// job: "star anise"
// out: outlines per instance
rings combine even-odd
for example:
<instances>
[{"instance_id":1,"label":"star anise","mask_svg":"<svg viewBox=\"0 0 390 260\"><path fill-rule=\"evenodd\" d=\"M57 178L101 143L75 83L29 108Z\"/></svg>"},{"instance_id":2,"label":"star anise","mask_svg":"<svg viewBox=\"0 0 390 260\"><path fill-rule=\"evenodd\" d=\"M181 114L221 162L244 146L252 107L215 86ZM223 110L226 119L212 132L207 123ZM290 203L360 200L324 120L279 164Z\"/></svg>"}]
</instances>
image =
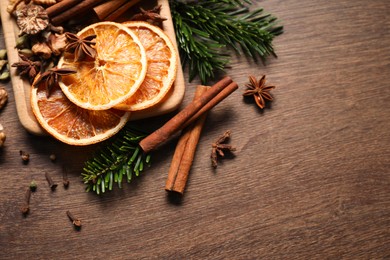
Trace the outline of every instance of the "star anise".
<instances>
[{"instance_id":1,"label":"star anise","mask_svg":"<svg viewBox=\"0 0 390 260\"><path fill-rule=\"evenodd\" d=\"M96 42L94 40L96 37L96 35L90 35L83 38L81 38L75 34L67 32L66 35L68 43L65 48L65 51L74 53L74 59L75 61L79 61L85 58L86 55L92 58L95 58L96 54L95 46Z\"/></svg>"},{"instance_id":2,"label":"star anise","mask_svg":"<svg viewBox=\"0 0 390 260\"><path fill-rule=\"evenodd\" d=\"M77 72L76 71L76 70L68 68L59 68L55 67L50 69L39 75L35 81L34 80L33 86L38 86L43 80L45 83L46 93L47 97L49 97L52 89L57 85L59 81L61 76L65 75L69 75Z\"/></svg>"},{"instance_id":3,"label":"star anise","mask_svg":"<svg viewBox=\"0 0 390 260\"><path fill-rule=\"evenodd\" d=\"M136 21L145 21L155 25L157 25L163 21L168 19L165 19L167 18L161 16L160 13L161 9L161 5L159 5L149 10L145 10L141 8L140 7L141 12L137 14L134 15L131 19L131 20Z\"/></svg>"},{"instance_id":4,"label":"star anise","mask_svg":"<svg viewBox=\"0 0 390 260\"><path fill-rule=\"evenodd\" d=\"M272 101L273 99L270 93L271 90L275 88L275 86L266 86L265 83L265 76L266 78L265 74L258 82L254 76L250 76L249 78L250 82L245 86L248 88L243 94L243 96L253 96L255 101L258 106L262 109L265 107L265 100Z\"/></svg>"},{"instance_id":5,"label":"star anise","mask_svg":"<svg viewBox=\"0 0 390 260\"><path fill-rule=\"evenodd\" d=\"M237 149L231 145L224 143L226 141L230 138L231 132L228 130L212 144L212 150L211 157L212 165L215 169L217 166L217 164L218 156L223 157L225 156L225 152L229 152L234 151Z\"/></svg>"},{"instance_id":6,"label":"star anise","mask_svg":"<svg viewBox=\"0 0 390 260\"><path fill-rule=\"evenodd\" d=\"M33 61L28 58L22 54L19 54L21 61L12 64L12 67L16 67L18 72L21 77L27 77L31 83L34 79L40 70L41 68L41 62L39 61Z\"/></svg>"}]
</instances>

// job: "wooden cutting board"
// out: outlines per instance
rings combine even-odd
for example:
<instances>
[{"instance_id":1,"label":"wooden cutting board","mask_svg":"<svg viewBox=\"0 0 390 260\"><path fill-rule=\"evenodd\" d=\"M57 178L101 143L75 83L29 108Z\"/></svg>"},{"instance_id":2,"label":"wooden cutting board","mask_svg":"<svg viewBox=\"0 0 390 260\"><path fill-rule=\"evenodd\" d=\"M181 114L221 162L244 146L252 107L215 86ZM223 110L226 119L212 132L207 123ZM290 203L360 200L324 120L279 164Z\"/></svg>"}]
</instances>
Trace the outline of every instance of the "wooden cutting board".
<instances>
[{"instance_id":1,"label":"wooden cutting board","mask_svg":"<svg viewBox=\"0 0 390 260\"><path fill-rule=\"evenodd\" d=\"M16 72L16 68L10 68L12 85L14 93L17 112L20 121L24 128L29 132L38 135L44 135L47 133L40 126L36 120L30 105L30 89L31 87L28 81L21 79ZM176 110L182 102L185 91L185 83L182 69L179 63L176 79L172 88L163 102L151 108L132 113L130 120L136 120L161 115ZM0 0L1 18L7 51L9 65L19 61L18 51L15 49L16 41L19 31L15 21L6 10L9 0ZM161 5L161 15L168 19L163 22L163 29L167 34L177 49L177 44L170 10L168 0L156 0L155 5ZM148 1L148 5L150 5L150 1Z\"/></svg>"}]
</instances>

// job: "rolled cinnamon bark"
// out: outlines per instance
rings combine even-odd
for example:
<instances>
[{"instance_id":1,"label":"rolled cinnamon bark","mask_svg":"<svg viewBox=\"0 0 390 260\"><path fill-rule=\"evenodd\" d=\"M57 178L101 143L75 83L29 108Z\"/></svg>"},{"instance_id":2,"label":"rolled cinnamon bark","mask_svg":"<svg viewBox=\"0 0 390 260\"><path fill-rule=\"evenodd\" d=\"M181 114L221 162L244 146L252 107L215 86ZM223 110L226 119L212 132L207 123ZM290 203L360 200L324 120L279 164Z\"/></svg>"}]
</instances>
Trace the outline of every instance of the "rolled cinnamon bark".
<instances>
[{"instance_id":1,"label":"rolled cinnamon bark","mask_svg":"<svg viewBox=\"0 0 390 260\"><path fill-rule=\"evenodd\" d=\"M198 112L204 106L217 95L233 81L230 77L226 77L221 80L215 84L209 89L199 98L193 101L175 116L166 123L160 128L155 131L142 140L139 144L145 153L147 153L155 149L164 142L175 133L183 128L184 124ZM238 85L235 82L234 85Z\"/></svg>"},{"instance_id":2,"label":"rolled cinnamon bark","mask_svg":"<svg viewBox=\"0 0 390 260\"><path fill-rule=\"evenodd\" d=\"M184 129L178 142L175 151L170 168L169 170L165 188L166 191L177 192L183 194L187 181L190 170L192 165L200 135L206 119L207 113L203 113L197 120L190 125ZM200 97L210 87L204 86L198 86L195 93L194 100Z\"/></svg>"}]
</instances>

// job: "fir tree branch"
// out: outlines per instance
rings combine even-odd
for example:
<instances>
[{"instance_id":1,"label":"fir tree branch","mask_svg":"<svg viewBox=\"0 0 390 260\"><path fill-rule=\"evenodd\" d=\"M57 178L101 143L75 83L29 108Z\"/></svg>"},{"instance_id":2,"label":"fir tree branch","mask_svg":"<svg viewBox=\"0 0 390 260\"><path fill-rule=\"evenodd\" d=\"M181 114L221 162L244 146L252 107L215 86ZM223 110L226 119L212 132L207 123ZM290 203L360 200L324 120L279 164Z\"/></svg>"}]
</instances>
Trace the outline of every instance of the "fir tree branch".
<instances>
[{"instance_id":1,"label":"fir tree branch","mask_svg":"<svg viewBox=\"0 0 390 260\"><path fill-rule=\"evenodd\" d=\"M138 145L139 141L147 135L127 126L117 135L117 136L113 142L105 147L101 148L91 159L85 162L85 167L83 168L82 179L87 186L85 191L93 191L99 194L113 189L114 183L117 183L118 187L121 189L124 177L129 184L134 174L137 176L143 171L145 165L150 165L150 155L145 155L142 150Z\"/></svg>"},{"instance_id":2,"label":"fir tree branch","mask_svg":"<svg viewBox=\"0 0 390 260\"><path fill-rule=\"evenodd\" d=\"M178 1L170 0L172 17L174 22L176 35L178 42L181 60L184 66L188 65L190 82L198 75L204 85L209 79L213 79L216 72L221 72L226 68L229 62L229 56L223 48L228 47L234 49L238 54L242 53L256 61L260 58L263 62L270 55L276 56L272 44L272 39L283 32L283 27L277 25L277 18L269 14L264 14L264 9L258 9L250 12L248 5L252 2L247 0L242 1L238 0L218 0Z\"/></svg>"}]
</instances>

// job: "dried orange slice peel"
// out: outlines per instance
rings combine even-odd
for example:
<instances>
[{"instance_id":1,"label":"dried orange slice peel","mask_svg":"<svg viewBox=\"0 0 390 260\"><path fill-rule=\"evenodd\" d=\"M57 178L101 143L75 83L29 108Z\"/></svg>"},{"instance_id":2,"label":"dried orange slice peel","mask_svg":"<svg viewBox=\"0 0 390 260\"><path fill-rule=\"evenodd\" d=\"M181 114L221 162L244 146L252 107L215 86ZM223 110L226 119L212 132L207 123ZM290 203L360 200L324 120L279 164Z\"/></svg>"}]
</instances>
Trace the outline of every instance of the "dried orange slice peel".
<instances>
[{"instance_id":1,"label":"dried orange slice peel","mask_svg":"<svg viewBox=\"0 0 390 260\"><path fill-rule=\"evenodd\" d=\"M134 95L133 95L124 102L114 107L118 109L130 111L137 111L145 109L157 104L167 95L176 77L178 62L178 56L175 48L168 36L160 28L145 22L140 22L125 22L124 25L130 29L137 35L146 51L148 66L146 75L144 81Z\"/></svg>"},{"instance_id":2,"label":"dried orange slice peel","mask_svg":"<svg viewBox=\"0 0 390 260\"><path fill-rule=\"evenodd\" d=\"M84 109L97 110L104 110L109 109L125 101L135 93L144 80L147 69L147 62L145 50L137 36L129 29L125 26L118 23L110 22L99 22L91 25L85 28L77 34L81 38L92 35L96 35L95 39L96 43L95 48L97 53L95 58L89 58L79 61L75 61L73 53L66 53L60 60L58 64L59 68L64 67L71 68L77 71L77 73L62 77L60 84L61 89L71 102Z\"/></svg>"},{"instance_id":3,"label":"dried orange slice peel","mask_svg":"<svg viewBox=\"0 0 390 260\"><path fill-rule=\"evenodd\" d=\"M47 97L45 84L41 84L32 88L31 99L32 110L41 126L50 134L57 139L65 143L72 145L88 145L102 141L114 135L125 125L129 118L130 113L128 112L112 109L101 111L87 110L77 106L68 99L61 90L59 86L53 88L49 97Z\"/></svg>"}]
</instances>

